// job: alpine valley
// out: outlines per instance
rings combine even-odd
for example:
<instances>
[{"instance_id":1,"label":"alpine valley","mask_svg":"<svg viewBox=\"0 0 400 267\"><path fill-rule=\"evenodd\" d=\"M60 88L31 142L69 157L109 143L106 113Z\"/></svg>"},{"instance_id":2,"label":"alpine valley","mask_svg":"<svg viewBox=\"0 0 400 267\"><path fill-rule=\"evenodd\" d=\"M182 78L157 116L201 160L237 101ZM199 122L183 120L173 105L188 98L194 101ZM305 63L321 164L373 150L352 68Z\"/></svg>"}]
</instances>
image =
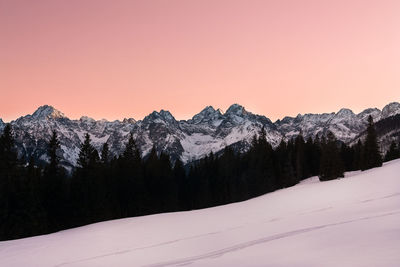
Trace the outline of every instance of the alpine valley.
<instances>
[{"instance_id":1,"label":"alpine valley","mask_svg":"<svg viewBox=\"0 0 400 267\"><path fill-rule=\"evenodd\" d=\"M231 145L238 152L246 151L250 146L253 136L258 134L263 126L265 130L268 142L275 148L282 140L288 140L295 137L301 133L305 139L332 131L339 140L347 144L353 144L360 138L364 138L367 125L367 119L370 114L375 122L382 152L386 151L391 141L400 139L400 103L394 102L387 105L381 110L374 108L369 108L356 115L352 110L343 108L336 112L320 114L300 114L295 117L285 117L281 120L273 122L265 116L253 114L238 104L231 105L226 112L209 106L188 120L176 120L169 111L152 112L142 120L137 121L131 117L120 121L95 120L85 116L77 120L72 120L66 117L63 113L48 105L41 106L31 115L27 115L10 122L14 133L19 157L28 158L32 156L38 161L47 161L46 149L53 130L57 132L61 145L60 156L62 165L71 170L76 164L81 144L85 134L89 132L93 146L99 150L106 141L109 145L111 153L116 156L122 152L131 132L143 156L147 155L154 145L156 151L163 151L170 155L172 160L180 159L185 163L189 163L205 156L211 152L216 153ZM0 118L0 133L5 124Z\"/></svg>"}]
</instances>

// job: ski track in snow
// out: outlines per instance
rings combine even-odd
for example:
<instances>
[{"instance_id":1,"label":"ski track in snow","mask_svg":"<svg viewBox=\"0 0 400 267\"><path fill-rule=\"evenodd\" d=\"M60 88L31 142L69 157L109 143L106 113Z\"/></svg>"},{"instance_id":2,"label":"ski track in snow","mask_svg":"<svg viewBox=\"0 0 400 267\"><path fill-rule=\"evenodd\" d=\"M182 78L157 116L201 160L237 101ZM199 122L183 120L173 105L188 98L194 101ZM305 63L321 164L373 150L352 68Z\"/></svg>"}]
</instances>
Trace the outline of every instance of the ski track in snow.
<instances>
[{"instance_id":1,"label":"ski track in snow","mask_svg":"<svg viewBox=\"0 0 400 267\"><path fill-rule=\"evenodd\" d=\"M373 216L369 216L340 222L315 226L281 233L245 242L221 249L200 255L156 263L148 265L143 265L143 267L159 267L176 265L177 266L183 266L188 265L200 260L211 258L215 258L223 256L225 254L248 248L254 246L273 241L298 235L309 232L325 228L361 221L368 220L400 214L400 210L398 211L391 212ZM188 238L178 239L153 245L144 247L136 248L128 250L124 250L88 258L75 261L62 263L54 266L55 267L66 266L70 264L74 264L111 256L128 253L138 250L160 246L166 245L191 239L217 234L222 232L212 232L206 234L194 236ZM381 199L400 195L400 193L395 194L380 198ZM325 208L320 210L326 210ZM229 229L225 231L232 230Z\"/></svg>"},{"instance_id":2,"label":"ski track in snow","mask_svg":"<svg viewBox=\"0 0 400 267\"><path fill-rule=\"evenodd\" d=\"M223 249L192 257L185 258L164 262L148 265L144 265L144 267L159 267L190 263L204 259L220 257L227 253L228 253L265 243L284 238L290 237L309 232L318 230L324 228L347 224L359 221L367 220L399 214L400 214L400 210L395 212L392 212L374 216L370 216L336 223L322 225L291 231L270 236L238 244L234 246L228 247Z\"/></svg>"},{"instance_id":3,"label":"ski track in snow","mask_svg":"<svg viewBox=\"0 0 400 267\"><path fill-rule=\"evenodd\" d=\"M192 236L184 238L163 242L148 246L140 247L124 250L114 252L96 256L83 259L75 261L61 263L54 266L55 267L64 266L77 263L105 257L110 256L118 255L119 254L123 254L139 250L158 247L175 243L188 240L194 239L211 235L219 234L220 233L230 231L239 228L243 227L241 226L237 227L233 227L222 231L211 232L199 235Z\"/></svg>"},{"instance_id":4,"label":"ski track in snow","mask_svg":"<svg viewBox=\"0 0 400 267\"><path fill-rule=\"evenodd\" d=\"M385 196L377 198L373 198L360 201L362 202L360 203L365 203L373 201L385 199L389 198L396 197L400 196L400 192L399 192L397 193L396 193Z\"/></svg>"}]
</instances>

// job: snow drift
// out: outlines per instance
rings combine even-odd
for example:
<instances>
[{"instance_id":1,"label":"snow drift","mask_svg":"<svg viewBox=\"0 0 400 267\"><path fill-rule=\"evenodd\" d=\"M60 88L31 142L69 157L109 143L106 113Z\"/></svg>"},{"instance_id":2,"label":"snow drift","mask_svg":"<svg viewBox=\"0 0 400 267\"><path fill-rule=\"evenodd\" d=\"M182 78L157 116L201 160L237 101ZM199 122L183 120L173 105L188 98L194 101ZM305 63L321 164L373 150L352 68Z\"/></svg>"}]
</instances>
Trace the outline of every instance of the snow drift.
<instances>
[{"instance_id":1,"label":"snow drift","mask_svg":"<svg viewBox=\"0 0 400 267\"><path fill-rule=\"evenodd\" d=\"M9 267L18 266L179 266L187 265L194 266L400 266L400 159L385 164L383 167L363 172L347 173L345 178L321 183L315 176L293 187L277 191L248 201L202 210L163 214L103 222L47 235L10 241L0 242L0 265Z\"/></svg>"}]
</instances>

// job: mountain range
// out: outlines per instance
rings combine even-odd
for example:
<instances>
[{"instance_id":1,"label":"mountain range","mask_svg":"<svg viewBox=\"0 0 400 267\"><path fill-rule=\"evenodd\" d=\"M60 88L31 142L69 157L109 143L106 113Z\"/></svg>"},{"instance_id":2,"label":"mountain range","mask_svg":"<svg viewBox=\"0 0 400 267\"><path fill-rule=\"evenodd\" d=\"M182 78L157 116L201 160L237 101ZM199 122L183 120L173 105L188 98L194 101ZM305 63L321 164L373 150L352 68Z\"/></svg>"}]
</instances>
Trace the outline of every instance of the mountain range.
<instances>
[{"instance_id":1,"label":"mountain range","mask_svg":"<svg viewBox=\"0 0 400 267\"><path fill-rule=\"evenodd\" d=\"M76 163L79 153L80 147L86 133L90 134L92 142L96 149L100 150L103 144L108 141L112 155L119 155L123 150L130 133L132 133L143 156L147 154L154 146L157 151L163 151L169 154L172 160L181 159L185 164L199 159L212 152L216 153L228 146L232 146L238 151L245 151L250 147L251 139L260 132L262 126L266 130L268 142L275 148L283 140L289 140L301 133L305 139L332 131L339 140L350 145L363 137L367 124L367 119L370 114L375 122L382 121L385 131L381 134L385 139L381 146L381 150L386 150L391 140L399 138L400 134L400 128L397 124L400 120L400 103L394 102L385 106L382 110L375 108L369 108L356 115L352 110L343 108L336 112L317 114L300 114L295 117L285 117L274 122L262 115L253 114L240 105L236 104L231 105L226 112L208 106L188 120L176 120L170 112L165 110L152 112L142 120L128 118L118 121L97 120L84 116L77 120L71 120L60 111L48 105L41 106L32 114L21 117L11 122L16 141L18 156L28 158L32 156L39 161L47 161L46 146L54 129L58 134L61 146L60 156L65 167L71 169ZM0 119L0 132L4 127L5 123Z\"/></svg>"}]
</instances>

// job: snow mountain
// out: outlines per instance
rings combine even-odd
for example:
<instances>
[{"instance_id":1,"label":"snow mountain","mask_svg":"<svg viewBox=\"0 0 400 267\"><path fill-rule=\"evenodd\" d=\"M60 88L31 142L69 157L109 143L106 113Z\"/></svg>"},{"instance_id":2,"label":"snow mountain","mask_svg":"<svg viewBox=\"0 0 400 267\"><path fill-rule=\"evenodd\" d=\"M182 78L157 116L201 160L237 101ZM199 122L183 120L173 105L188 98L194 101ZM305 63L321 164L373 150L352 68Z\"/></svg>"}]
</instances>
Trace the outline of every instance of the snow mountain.
<instances>
[{"instance_id":1,"label":"snow mountain","mask_svg":"<svg viewBox=\"0 0 400 267\"><path fill-rule=\"evenodd\" d=\"M16 138L16 142L19 156L27 158L32 157L42 161L47 161L46 146L53 130L57 131L61 145L60 155L63 165L68 168L75 166L81 144L86 133L90 134L94 146L99 150L105 142L109 143L111 154L116 155L122 153L130 133L132 133L143 156L147 154L154 146L158 152L163 151L169 154L173 160L180 159L185 163L197 160L205 156L211 152L216 153L228 146L232 146L239 151L246 151L249 147L253 136L258 134L262 126L266 131L267 139L274 148L283 140L288 140L301 133L306 138L326 134L328 130L333 132L338 139L346 143L354 142L365 131L369 114L377 121L391 117L400 113L400 104L395 102L387 105L381 110L374 108L367 109L358 114L348 109L342 109L337 112L318 114L300 114L295 117L285 117L281 120L274 122L264 116L251 113L242 106L238 104L231 105L226 112L208 106L188 120L176 120L170 112L165 110L154 111L143 119L137 121L132 118L126 118L120 121L95 120L86 116L82 117L78 120L71 120L60 111L49 105L40 106L32 115L26 115L11 122ZM4 122L0 118L0 131L5 126Z\"/></svg>"}]
</instances>

